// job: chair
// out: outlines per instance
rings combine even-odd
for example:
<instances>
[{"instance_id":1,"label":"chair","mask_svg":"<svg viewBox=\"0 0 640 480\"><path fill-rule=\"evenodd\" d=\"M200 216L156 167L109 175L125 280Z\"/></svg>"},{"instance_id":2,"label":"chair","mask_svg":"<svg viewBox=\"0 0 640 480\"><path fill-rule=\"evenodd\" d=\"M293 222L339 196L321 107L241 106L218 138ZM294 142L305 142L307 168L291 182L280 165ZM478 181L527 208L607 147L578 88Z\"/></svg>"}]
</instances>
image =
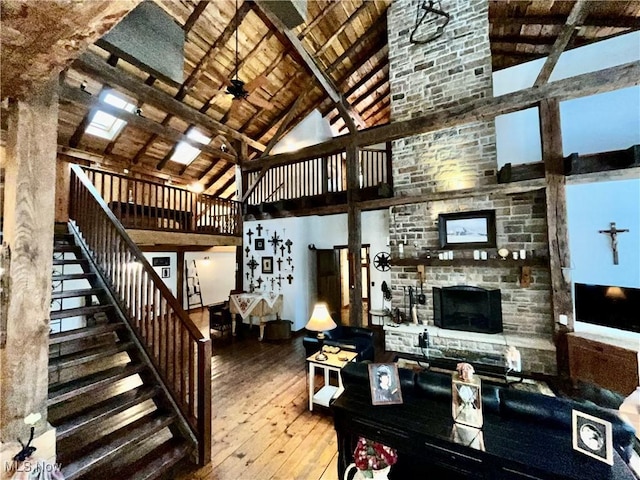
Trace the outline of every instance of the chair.
<instances>
[{"instance_id":1,"label":"chair","mask_svg":"<svg viewBox=\"0 0 640 480\"><path fill-rule=\"evenodd\" d=\"M209 315L210 329L219 331L221 333L221 337L224 337L224 333L228 331L231 336L232 328L232 317L229 306L229 302L227 300L221 304L217 304L209 306Z\"/></svg>"}]
</instances>

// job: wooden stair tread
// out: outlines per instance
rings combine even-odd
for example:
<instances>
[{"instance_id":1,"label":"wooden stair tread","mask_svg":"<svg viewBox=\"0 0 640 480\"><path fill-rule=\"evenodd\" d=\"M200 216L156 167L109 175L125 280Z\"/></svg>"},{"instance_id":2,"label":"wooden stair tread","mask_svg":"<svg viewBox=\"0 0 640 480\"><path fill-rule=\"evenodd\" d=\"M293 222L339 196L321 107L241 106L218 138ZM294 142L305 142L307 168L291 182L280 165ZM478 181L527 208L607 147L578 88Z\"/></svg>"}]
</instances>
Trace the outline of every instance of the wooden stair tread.
<instances>
[{"instance_id":1,"label":"wooden stair tread","mask_svg":"<svg viewBox=\"0 0 640 480\"><path fill-rule=\"evenodd\" d=\"M49 359L49 372L52 372L94 361L103 358L111 356L130 349L134 347L134 343L130 341L125 341L112 344L90 348L78 352Z\"/></svg>"},{"instance_id":2,"label":"wooden stair tread","mask_svg":"<svg viewBox=\"0 0 640 480\"><path fill-rule=\"evenodd\" d=\"M88 265L88 260L84 258L79 258L81 259L53 259L53 265L55 266L68 265Z\"/></svg>"},{"instance_id":3,"label":"wooden stair tread","mask_svg":"<svg viewBox=\"0 0 640 480\"><path fill-rule=\"evenodd\" d=\"M114 367L85 377L68 382L57 384L51 384L49 387L49 397L47 403L48 407L70 399L85 393L100 389L118 380L131 376L144 370L145 365L138 363L130 363L124 366Z\"/></svg>"},{"instance_id":4,"label":"wooden stair tread","mask_svg":"<svg viewBox=\"0 0 640 480\"><path fill-rule=\"evenodd\" d=\"M111 478L117 478L123 480L156 480L162 478L168 472L166 471L188 455L189 451L189 445L183 440L174 437L168 440L134 463L123 468L116 470Z\"/></svg>"},{"instance_id":5,"label":"wooden stair tread","mask_svg":"<svg viewBox=\"0 0 640 480\"><path fill-rule=\"evenodd\" d=\"M54 246L54 253L80 253L83 251L82 250L79 246L66 244L60 244Z\"/></svg>"},{"instance_id":6,"label":"wooden stair tread","mask_svg":"<svg viewBox=\"0 0 640 480\"><path fill-rule=\"evenodd\" d=\"M59 319L93 314L101 312L106 312L112 309L114 307L111 305L92 305L90 306L78 307L74 308L52 311L50 313L50 320Z\"/></svg>"},{"instance_id":7,"label":"wooden stair tread","mask_svg":"<svg viewBox=\"0 0 640 480\"><path fill-rule=\"evenodd\" d=\"M93 337L117 331L118 330L124 328L124 324L120 323L109 323L93 326L80 328L61 332L53 334L50 334L49 341L50 346L86 338Z\"/></svg>"},{"instance_id":8,"label":"wooden stair tread","mask_svg":"<svg viewBox=\"0 0 640 480\"><path fill-rule=\"evenodd\" d=\"M96 424L118 413L154 397L161 391L160 387L156 386L151 387L142 385L87 408L68 419L62 419L61 423L56 426L56 437L58 441L68 437L86 428Z\"/></svg>"},{"instance_id":9,"label":"wooden stair tread","mask_svg":"<svg viewBox=\"0 0 640 480\"><path fill-rule=\"evenodd\" d=\"M105 291L101 288L88 288L86 289L68 290L58 291L52 292L52 299L58 299L78 297L97 295Z\"/></svg>"},{"instance_id":10,"label":"wooden stair tread","mask_svg":"<svg viewBox=\"0 0 640 480\"><path fill-rule=\"evenodd\" d=\"M78 280L87 279L92 278L96 276L96 274L91 272L86 273L63 274L52 274L52 281Z\"/></svg>"},{"instance_id":11,"label":"wooden stair tread","mask_svg":"<svg viewBox=\"0 0 640 480\"><path fill-rule=\"evenodd\" d=\"M135 447L138 442L150 437L160 430L174 422L176 415L160 413L156 411L137 420L94 443L95 448L75 461L69 463L62 468L62 472L66 480L74 480L82 477L89 478L95 478L92 471L105 465L124 453Z\"/></svg>"}]
</instances>

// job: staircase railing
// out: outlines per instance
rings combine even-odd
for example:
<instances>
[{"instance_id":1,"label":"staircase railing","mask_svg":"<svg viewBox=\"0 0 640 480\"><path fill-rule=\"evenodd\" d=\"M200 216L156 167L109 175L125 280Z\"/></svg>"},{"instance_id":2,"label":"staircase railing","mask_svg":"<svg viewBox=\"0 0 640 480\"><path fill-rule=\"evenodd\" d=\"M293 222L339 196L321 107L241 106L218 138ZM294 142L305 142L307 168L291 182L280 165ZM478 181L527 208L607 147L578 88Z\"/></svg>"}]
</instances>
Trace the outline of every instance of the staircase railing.
<instances>
[{"instance_id":1,"label":"staircase railing","mask_svg":"<svg viewBox=\"0 0 640 480\"><path fill-rule=\"evenodd\" d=\"M71 165L70 217L76 224L96 263L118 297L128 316L129 323L192 431L198 443L198 461L202 466L210 461L211 451L211 341L202 334L145 258L140 250L127 234L124 228L102 198L80 166Z\"/></svg>"}]
</instances>

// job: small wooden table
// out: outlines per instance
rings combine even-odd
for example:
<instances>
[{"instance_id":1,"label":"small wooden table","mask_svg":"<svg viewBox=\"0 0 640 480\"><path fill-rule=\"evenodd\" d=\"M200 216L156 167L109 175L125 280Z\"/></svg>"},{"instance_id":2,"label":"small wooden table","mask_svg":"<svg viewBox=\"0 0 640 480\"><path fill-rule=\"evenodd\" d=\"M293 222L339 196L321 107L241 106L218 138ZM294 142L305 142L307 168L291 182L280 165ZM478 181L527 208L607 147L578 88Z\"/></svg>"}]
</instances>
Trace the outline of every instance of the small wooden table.
<instances>
[{"instance_id":1,"label":"small wooden table","mask_svg":"<svg viewBox=\"0 0 640 480\"><path fill-rule=\"evenodd\" d=\"M268 293L243 293L239 294L234 294L230 295L230 310L232 314L240 314L244 322L248 316L250 325L253 325L252 317L257 315L260 319L259 321L260 333L259 340L262 341L264 337L264 331L267 315L275 315L279 319L283 306L283 298L282 294ZM236 323L232 321L232 334L235 335L235 329Z\"/></svg>"},{"instance_id":2,"label":"small wooden table","mask_svg":"<svg viewBox=\"0 0 640 480\"><path fill-rule=\"evenodd\" d=\"M344 391L340 371L348 362L354 361L357 356L356 352L342 350L336 354L330 353L326 353L328 359L324 361L316 360L317 352L307 358L308 370L309 404L309 410L313 412L313 404L315 403L329 408L330 401L337 397ZM315 393L315 368L324 369L324 385ZM337 386L331 385L329 375L331 371L337 372L338 382Z\"/></svg>"}]
</instances>

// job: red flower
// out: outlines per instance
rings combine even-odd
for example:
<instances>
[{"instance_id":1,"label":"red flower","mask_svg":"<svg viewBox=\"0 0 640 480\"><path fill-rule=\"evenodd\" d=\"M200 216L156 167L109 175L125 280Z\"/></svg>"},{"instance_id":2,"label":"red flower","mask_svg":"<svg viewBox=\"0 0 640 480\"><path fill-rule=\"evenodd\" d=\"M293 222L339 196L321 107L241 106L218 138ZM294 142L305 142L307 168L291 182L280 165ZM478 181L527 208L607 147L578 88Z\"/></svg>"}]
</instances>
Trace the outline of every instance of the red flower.
<instances>
[{"instance_id":1,"label":"red flower","mask_svg":"<svg viewBox=\"0 0 640 480\"><path fill-rule=\"evenodd\" d=\"M388 447L377 442L360 437L354 451L354 460L356 467L360 470L380 470L397 463L397 454L395 449Z\"/></svg>"}]
</instances>

